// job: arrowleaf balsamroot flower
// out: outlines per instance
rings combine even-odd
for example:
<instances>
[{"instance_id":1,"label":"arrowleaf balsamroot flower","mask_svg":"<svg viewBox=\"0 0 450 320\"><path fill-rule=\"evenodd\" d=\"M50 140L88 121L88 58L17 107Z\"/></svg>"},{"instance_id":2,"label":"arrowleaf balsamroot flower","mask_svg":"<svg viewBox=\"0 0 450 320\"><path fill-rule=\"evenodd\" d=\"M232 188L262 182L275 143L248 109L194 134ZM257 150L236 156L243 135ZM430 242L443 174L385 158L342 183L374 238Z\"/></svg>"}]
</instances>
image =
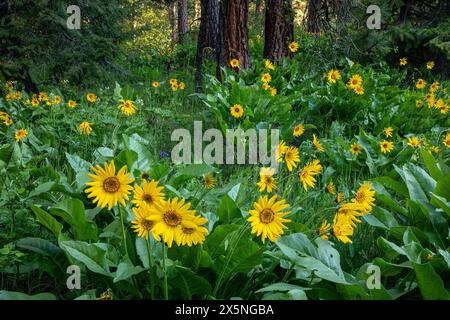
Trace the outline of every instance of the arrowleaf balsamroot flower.
<instances>
[{"instance_id":1,"label":"arrowleaf balsamroot flower","mask_svg":"<svg viewBox=\"0 0 450 320\"><path fill-rule=\"evenodd\" d=\"M278 197L276 194L269 199L266 194L258 199L258 201L253 203L253 209L249 211L250 216L248 219L252 226L251 233L261 237L263 244L268 237L270 241L274 241L282 235L287 227L283 224L292 220L283 218L291 212L289 211L283 211L289 207L283 198L277 201Z\"/></svg>"},{"instance_id":2,"label":"arrowleaf balsamroot flower","mask_svg":"<svg viewBox=\"0 0 450 320\"><path fill-rule=\"evenodd\" d=\"M15 139L17 142L21 141L27 137L28 135L28 130L24 129L20 129L15 132Z\"/></svg>"},{"instance_id":3,"label":"arrowleaf balsamroot flower","mask_svg":"<svg viewBox=\"0 0 450 320\"><path fill-rule=\"evenodd\" d=\"M155 222L152 230L154 234L161 236L162 240L167 244L170 249L174 241L179 245L190 244L186 243L183 243L183 236L189 235L200 236L198 243L203 242L205 231L204 229L199 230L198 226L207 222L206 218L195 217L196 210L189 210L191 203L185 203L184 199L179 200L178 197L165 201L161 201L149 208L150 212L149 219ZM194 223L198 227L194 228ZM183 232L182 228L187 228Z\"/></svg>"},{"instance_id":4,"label":"arrowleaf balsamroot flower","mask_svg":"<svg viewBox=\"0 0 450 320\"><path fill-rule=\"evenodd\" d=\"M313 139L312 143L315 149L320 152L324 152L325 150L325 149L321 144L319 140L315 134L313 134Z\"/></svg>"},{"instance_id":5,"label":"arrowleaf balsamroot flower","mask_svg":"<svg viewBox=\"0 0 450 320\"><path fill-rule=\"evenodd\" d=\"M316 179L313 177L321 173L323 168L318 159L316 159L314 160L303 167L300 172L299 175L300 182L302 182L304 190L308 192L308 187L315 188Z\"/></svg>"},{"instance_id":6,"label":"arrowleaf balsamroot flower","mask_svg":"<svg viewBox=\"0 0 450 320\"><path fill-rule=\"evenodd\" d=\"M241 118L243 116L244 112L244 111L243 107L239 104L234 104L231 108L230 106L230 111L231 115L235 118Z\"/></svg>"},{"instance_id":7,"label":"arrowleaf balsamroot flower","mask_svg":"<svg viewBox=\"0 0 450 320\"><path fill-rule=\"evenodd\" d=\"M354 74L349 80L347 84L347 86L353 89L357 87L362 86L363 81L361 76L358 74Z\"/></svg>"},{"instance_id":8,"label":"arrowleaf balsamroot flower","mask_svg":"<svg viewBox=\"0 0 450 320\"><path fill-rule=\"evenodd\" d=\"M207 173L203 178L203 186L207 189L211 189L215 187L217 183L217 181L213 175L212 173Z\"/></svg>"},{"instance_id":9,"label":"arrowleaf balsamroot flower","mask_svg":"<svg viewBox=\"0 0 450 320\"><path fill-rule=\"evenodd\" d=\"M356 143L351 144L350 148L350 152L355 155L357 156L362 152L362 148L359 144L355 142Z\"/></svg>"},{"instance_id":10,"label":"arrowleaf balsamroot flower","mask_svg":"<svg viewBox=\"0 0 450 320\"><path fill-rule=\"evenodd\" d=\"M79 131L80 135L90 135L92 130L91 123L85 121L81 123L80 123L79 127Z\"/></svg>"},{"instance_id":11,"label":"arrowleaf balsamroot flower","mask_svg":"<svg viewBox=\"0 0 450 320\"><path fill-rule=\"evenodd\" d=\"M89 92L86 97L87 101L90 103L95 103L97 101L97 97L94 93L90 92Z\"/></svg>"},{"instance_id":12,"label":"arrowleaf balsamroot flower","mask_svg":"<svg viewBox=\"0 0 450 320\"><path fill-rule=\"evenodd\" d=\"M299 47L299 44L295 41L291 42L288 46L289 50L293 53L297 52Z\"/></svg>"},{"instance_id":13,"label":"arrowleaf balsamroot flower","mask_svg":"<svg viewBox=\"0 0 450 320\"><path fill-rule=\"evenodd\" d=\"M294 129L293 132L293 136L297 137L303 135L304 131L305 133L305 129L303 125L304 124L297 124Z\"/></svg>"},{"instance_id":14,"label":"arrowleaf balsamroot flower","mask_svg":"<svg viewBox=\"0 0 450 320\"><path fill-rule=\"evenodd\" d=\"M132 228L136 230L133 231L137 232L139 237L142 237L148 240L149 234L153 234L154 238L158 241L160 241L159 235L152 232L155 223L150 217L150 212L146 206L142 206L140 207L133 207L132 210L135 215L135 220L131 221L132 225L131 229Z\"/></svg>"},{"instance_id":15,"label":"arrowleaf balsamroot flower","mask_svg":"<svg viewBox=\"0 0 450 320\"><path fill-rule=\"evenodd\" d=\"M265 189L268 193L271 193L273 189L275 189L277 185L277 182L275 177L274 176L275 169L273 168L267 168L263 167L265 168L261 168L259 175L260 175L260 180L257 184L260 189L258 190L262 193Z\"/></svg>"},{"instance_id":16,"label":"arrowleaf balsamroot flower","mask_svg":"<svg viewBox=\"0 0 450 320\"><path fill-rule=\"evenodd\" d=\"M418 79L418 81L416 83L416 88L419 89L423 89L426 85L426 81L423 79Z\"/></svg>"},{"instance_id":17,"label":"arrowleaf balsamroot flower","mask_svg":"<svg viewBox=\"0 0 450 320\"><path fill-rule=\"evenodd\" d=\"M443 143L447 148L450 148L450 132L448 132L445 137Z\"/></svg>"},{"instance_id":18,"label":"arrowleaf balsamroot flower","mask_svg":"<svg viewBox=\"0 0 450 320\"><path fill-rule=\"evenodd\" d=\"M75 101L71 100L69 100L68 103L68 107L70 108L74 108L78 105L77 104Z\"/></svg>"},{"instance_id":19,"label":"arrowleaf balsamroot flower","mask_svg":"<svg viewBox=\"0 0 450 320\"><path fill-rule=\"evenodd\" d=\"M384 133L386 137L392 137L393 129L390 127L388 127L384 129Z\"/></svg>"},{"instance_id":20,"label":"arrowleaf balsamroot flower","mask_svg":"<svg viewBox=\"0 0 450 320\"><path fill-rule=\"evenodd\" d=\"M270 60L266 59L264 63L266 68L270 70L275 70L275 66L274 65Z\"/></svg>"},{"instance_id":21,"label":"arrowleaf balsamroot flower","mask_svg":"<svg viewBox=\"0 0 450 320\"><path fill-rule=\"evenodd\" d=\"M234 60L233 58L230 62L230 66L233 68L237 68L239 66L239 62L238 60L234 58Z\"/></svg>"},{"instance_id":22,"label":"arrowleaf balsamroot flower","mask_svg":"<svg viewBox=\"0 0 450 320\"><path fill-rule=\"evenodd\" d=\"M120 109L120 111L128 116L130 116L136 113L136 106L135 106L133 101L129 100L120 100L121 103L118 108Z\"/></svg>"},{"instance_id":23,"label":"arrowleaf balsamroot flower","mask_svg":"<svg viewBox=\"0 0 450 320\"><path fill-rule=\"evenodd\" d=\"M142 180L142 187L135 182L134 189L134 195L132 203L138 207L145 206L149 206L149 207L153 206L157 203L164 200L164 193L161 191L165 188L162 186L158 186L158 181L153 179L149 182L146 180Z\"/></svg>"},{"instance_id":24,"label":"arrowleaf balsamroot flower","mask_svg":"<svg viewBox=\"0 0 450 320\"><path fill-rule=\"evenodd\" d=\"M383 154L389 153L393 150L394 146L394 143L390 141L384 140L380 142L380 149Z\"/></svg>"},{"instance_id":25,"label":"arrowleaf balsamroot flower","mask_svg":"<svg viewBox=\"0 0 450 320\"><path fill-rule=\"evenodd\" d=\"M413 136L414 137L409 137L407 141L407 145L413 148L418 148L420 146L421 142L417 137Z\"/></svg>"},{"instance_id":26,"label":"arrowleaf balsamroot flower","mask_svg":"<svg viewBox=\"0 0 450 320\"><path fill-rule=\"evenodd\" d=\"M264 73L261 78L261 80L263 83L267 83L271 82L272 78L270 74L268 73Z\"/></svg>"},{"instance_id":27,"label":"arrowleaf balsamroot flower","mask_svg":"<svg viewBox=\"0 0 450 320\"><path fill-rule=\"evenodd\" d=\"M324 220L321 225L318 231L318 233L322 239L328 240L330 236L330 234L329 230L331 229L331 225L328 221Z\"/></svg>"},{"instance_id":28,"label":"arrowleaf balsamroot flower","mask_svg":"<svg viewBox=\"0 0 450 320\"><path fill-rule=\"evenodd\" d=\"M332 234L340 241L344 243L352 243L352 241L349 237L353 235L354 230L349 217L343 214L341 214L337 213L334 218L333 221Z\"/></svg>"},{"instance_id":29,"label":"arrowleaf balsamroot flower","mask_svg":"<svg viewBox=\"0 0 450 320\"><path fill-rule=\"evenodd\" d=\"M284 160L286 163L287 167L290 172L295 168L297 167L297 162L301 161L300 160L300 158L299 149L296 147L289 147L285 150L284 155Z\"/></svg>"},{"instance_id":30,"label":"arrowleaf balsamroot flower","mask_svg":"<svg viewBox=\"0 0 450 320\"><path fill-rule=\"evenodd\" d=\"M328 72L327 77L329 82L333 84L335 84L341 77L341 75L339 71L340 70L332 69Z\"/></svg>"},{"instance_id":31,"label":"arrowleaf balsamroot flower","mask_svg":"<svg viewBox=\"0 0 450 320\"><path fill-rule=\"evenodd\" d=\"M129 200L129 195L133 188L130 184L135 180L126 172L126 168L125 164L117 173L113 159L109 164L105 162L103 168L99 165L90 168L95 174L87 174L92 181L85 184L89 187L84 191L88 194L87 198L94 198L92 203L97 203L97 206L102 208L107 207L110 211L114 205L119 203L123 206L127 206L125 202Z\"/></svg>"},{"instance_id":32,"label":"arrowleaf balsamroot flower","mask_svg":"<svg viewBox=\"0 0 450 320\"><path fill-rule=\"evenodd\" d=\"M371 213L372 209L374 205L375 197L375 190L372 189L372 184L369 182L362 184L360 188L356 191L355 197L352 200L352 202L361 205L363 210L362 211L367 214Z\"/></svg>"}]
</instances>

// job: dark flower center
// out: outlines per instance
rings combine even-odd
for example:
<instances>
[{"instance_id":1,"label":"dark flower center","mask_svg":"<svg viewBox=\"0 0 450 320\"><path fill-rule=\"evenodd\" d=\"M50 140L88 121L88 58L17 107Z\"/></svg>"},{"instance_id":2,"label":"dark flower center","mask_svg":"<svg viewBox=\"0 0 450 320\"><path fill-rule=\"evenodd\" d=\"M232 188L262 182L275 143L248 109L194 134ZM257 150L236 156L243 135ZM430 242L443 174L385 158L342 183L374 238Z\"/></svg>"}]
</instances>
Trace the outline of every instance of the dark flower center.
<instances>
[{"instance_id":1,"label":"dark flower center","mask_svg":"<svg viewBox=\"0 0 450 320\"><path fill-rule=\"evenodd\" d=\"M189 234L189 235L194 233L196 231L194 230L196 229L192 228L183 227L182 229L183 233L188 234Z\"/></svg>"},{"instance_id":2,"label":"dark flower center","mask_svg":"<svg viewBox=\"0 0 450 320\"><path fill-rule=\"evenodd\" d=\"M173 210L167 210L163 217L164 222L168 225L172 227L174 227L180 224L181 222L181 217Z\"/></svg>"},{"instance_id":3,"label":"dark flower center","mask_svg":"<svg viewBox=\"0 0 450 320\"><path fill-rule=\"evenodd\" d=\"M154 224L154 222L149 220L143 220L142 223L142 228L148 231L149 231L153 228Z\"/></svg>"},{"instance_id":4,"label":"dark flower center","mask_svg":"<svg viewBox=\"0 0 450 320\"><path fill-rule=\"evenodd\" d=\"M259 217L261 222L267 224L271 223L274 219L274 212L269 208L265 208L260 212Z\"/></svg>"},{"instance_id":5,"label":"dark flower center","mask_svg":"<svg viewBox=\"0 0 450 320\"><path fill-rule=\"evenodd\" d=\"M110 177L106 179L105 179L103 183L103 188L106 192L110 193L114 193L118 191L120 188L120 182L117 177Z\"/></svg>"},{"instance_id":6,"label":"dark flower center","mask_svg":"<svg viewBox=\"0 0 450 320\"><path fill-rule=\"evenodd\" d=\"M153 199L151 195L149 194L144 194L142 198L143 201L149 204L153 203Z\"/></svg>"}]
</instances>

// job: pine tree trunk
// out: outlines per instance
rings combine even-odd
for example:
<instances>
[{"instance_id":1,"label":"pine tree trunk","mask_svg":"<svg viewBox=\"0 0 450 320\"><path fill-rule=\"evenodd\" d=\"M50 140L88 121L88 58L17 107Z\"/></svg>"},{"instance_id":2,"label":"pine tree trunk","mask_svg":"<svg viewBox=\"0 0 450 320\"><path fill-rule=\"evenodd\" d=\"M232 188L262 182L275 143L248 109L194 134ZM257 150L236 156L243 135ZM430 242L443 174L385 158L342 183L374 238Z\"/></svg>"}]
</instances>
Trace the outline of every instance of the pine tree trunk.
<instances>
[{"instance_id":1,"label":"pine tree trunk","mask_svg":"<svg viewBox=\"0 0 450 320\"><path fill-rule=\"evenodd\" d=\"M261 13L261 1L263 0L256 0L255 3L255 13L256 17L259 17Z\"/></svg>"},{"instance_id":2,"label":"pine tree trunk","mask_svg":"<svg viewBox=\"0 0 450 320\"><path fill-rule=\"evenodd\" d=\"M183 39L185 35L188 31L188 11L187 0L178 0L178 33L180 42L183 42Z\"/></svg>"},{"instance_id":3,"label":"pine tree trunk","mask_svg":"<svg viewBox=\"0 0 450 320\"><path fill-rule=\"evenodd\" d=\"M319 15L320 5L320 0L310 0L308 1L307 20L307 24L308 32L312 33L316 33L320 32L320 19Z\"/></svg>"},{"instance_id":4,"label":"pine tree trunk","mask_svg":"<svg viewBox=\"0 0 450 320\"><path fill-rule=\"evenodd\" d=\"M201 0L201 17L200 28L197 43L197 48L195 64L196 70L195 76L196 80L196 90L201 92L202 86L202 70L203 59L205 55L205 49L209 48L216 51L218 43L219 12L219 0Z\"/></svg>"},{"instance_id":5,"label":"pine tree trunk","mask_svg":"<svg viewBox=\"0 0 450 320\"><path fill-rule=\"evenodd\" d=\"M176 11L176 4L175 0L167 0L168 12L169 21L171 29L171 35L172 41L174 44L177 40L177 25L176 16L177 18Z\"/></svg>"},{"instance_id":6,"label":"pine tree trunk","mask_svg":"<svg viewBox=\"0 0 450 320\"><path fill-rule=\"evenodd\" d=\"M283 57L288 56L292 53L289 50L288 46L294 39L294 25L292 7L292 0L267 0L266 8L265 29L265 34L264 57L265 57L271 60L278 60Z\"/></svg>"},{"instance_id":7,"label":"pine tree trunk","mask_svg":"<svg viewBox=\"0 0 450 320\"><path fill-rule=\"evenodd\" d=\"M248 68L250 65L248 50L248 28L247 24L248 18L248 0L222 0L221 4L222 4L221 8L224 12L219 15L223 18L223 43L224 47L223 58L224 63L229 64L232 59L237 59L239 62L239 66L243 68Z\"/></svg>"}]
</instances>

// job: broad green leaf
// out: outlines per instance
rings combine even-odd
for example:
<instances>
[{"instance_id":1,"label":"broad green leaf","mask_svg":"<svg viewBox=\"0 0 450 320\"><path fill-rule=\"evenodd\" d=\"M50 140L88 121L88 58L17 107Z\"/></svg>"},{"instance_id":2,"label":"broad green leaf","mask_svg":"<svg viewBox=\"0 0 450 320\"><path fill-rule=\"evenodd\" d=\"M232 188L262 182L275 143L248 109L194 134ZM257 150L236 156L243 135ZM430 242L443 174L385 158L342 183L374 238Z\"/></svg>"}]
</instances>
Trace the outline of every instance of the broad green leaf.
<instances>
[{"instance_id":1,"label":"broad green leaf","mask_svg":"<svg viewBox=\"0 0 450 320\"><path fill-rule=\"evenodd\" d=\"M428 171L433 178L434 180L438 181L438 180L443 178L443 174L439 168L436 161L432 155L424 148L420 149L421 154L425 165Z\"/></svg>"},{"instance_id":2,"label":"broad green leaf","mask_svg":"<svg viewBox=\"0 0 450 320\"><path fill-rule=\"evenodd\" d=\"M23 238L19 240L16 242L17 246L22 248L27 249L46 256L50 256L58 253L61 252L61 249L48 240L39 238L27 237L28 238Z\"/></svg>"},{"instance_id":3,"label":"broad green leaf","mask_svg":"<svg viewBox=\"0 0 450 320\"><path fill-rule=\"evenodd\" d=\"M171 285L175 287L181 299L186 299L190 300L194 297L200 298L211 293L211 286L209 281L195 273L191 269L181 266L176 266L177 276L171 281Z\"/></svg>"},{"instance_id":4,"label":"broad green leaf","mask_svg":"<svg viewBox=\"0 0 450 320\"><path fill-rule=\"evenodd\" d=\"M311 249L314 246L304 234L298 233L279 238L276 242L276 244L285 255L295 264L313 272L318 277L332 282L344 284L348 283L344 276L344 275L340 266L340 260L339 253L331 245L329 241L319 238L315 240L317 248ZM313 255L309 255L311 251Z\"/></svg>"},{"instance_id":5,"label":"broad green leaf","mask_svg":"<svg viewBox=\"0 0 450 320\"><path fill-rule=\"evenodd\" d=\"M79 156L70 154L66 152L65 154L68 161L68 162L76 174L77 174L83 171L89 171L92 164L81 158Z\"/></svg>"},{"instance_id":6,"label":"broad green leaf","mask_svg":"<svg viewBox=\"0 0 450 320\"><path fill-rule=\"evenodd\" d=\"M97 228L94 222L88 220L84 210L84 205L79 199L75 199L66 199L60 202L49 210L51 214L59 216L71 226L76 240L90 240L95 241L98 239L97 234Z\"/></svg>"},{"instance_id":7,"label":"broad green leaf","mask_svg":"<svg viewBox=\"0 0 450 320\"><path fill-rule=\"evenodd\" d=\"M119 281L128 279L134 275L138 274L143 271L146 270L140 266L134 266L128 258L125 258L124 261L120 262L115 273L115 276L113 281L114 283L119 282Z\"/></svg>"},{"instance_id":8,"label":"broad green leaf","mask_svg":"<svg viewBox=\"0 0 450 320\"><path fill-rule=\"evenodd\" d=\"M450 296L449 292L445 288L444 283L440 276L436 272L430 263L421 264L415 263L413 265L416 275L420 290L422 295L425 300L449 300Z\"/></svg>"},{"instance_id":9,"label":"broad green leaf","mask_svg":"<svg viewBox=\"0 0 450 320\"><path fill-rule=\"evenodd\" d=\"M29 295L24 293L1 290L0 293L0 300L57 300L56 296L50 293L41 293L33 295Z\"/></svg>"},{"instance_id":10,"label":"broad green leaf","mask_svg":"<svg viewBox=\"0 0 450 320\"><path fill-rule=\"evenodd\" d=\"M220 221L225 224L225 223L229 223L238 218L242 218L242 214L241 211L233 199L227 194L226 194L221 199L217 213L218 216Z\"/></svg>"},{"instance_id":11,"label":"broad green leaf","mask_svg":"<svg viewBox=\"0 0 450 320\"><path fill-rule=\"evenodd\" d=\"M31 208L34 213L35 213L36 217L37 220L48 229L53 232L53 233L57 239L58 238L61 232L63 227L61 223L60 223L48 213L42 209L36 206L32 205Z\"/></svg>"},{"instance_id":12,"label":"broad green leaf","mask_svg":"<svg viewBox=\"0 0 450 320\"><path fill-rule=\"evenodd\" d=\"M296 285L291 284L282 282L277 282L279 283L274 283L256 291L256 293L264 292L277 291L287 291L296 289L299 290L311 290L311 288L307 288Z\"/></svg>"},{"instance_id":13,"label":"broad green leaf","mask_svg":"<svg viewBox=\"0 0 450 320\"><path fill-rule=\"evenodd\" d=\"M107 263L105 255L107 253L99 247L93 244L89 244L85 242L81 241L62 241L59 246L65 251L72 257L77 260L83 263L87 268L93 272L101 274L107 276L112 276L107 266Z\"/></svg>"}]
</instances>

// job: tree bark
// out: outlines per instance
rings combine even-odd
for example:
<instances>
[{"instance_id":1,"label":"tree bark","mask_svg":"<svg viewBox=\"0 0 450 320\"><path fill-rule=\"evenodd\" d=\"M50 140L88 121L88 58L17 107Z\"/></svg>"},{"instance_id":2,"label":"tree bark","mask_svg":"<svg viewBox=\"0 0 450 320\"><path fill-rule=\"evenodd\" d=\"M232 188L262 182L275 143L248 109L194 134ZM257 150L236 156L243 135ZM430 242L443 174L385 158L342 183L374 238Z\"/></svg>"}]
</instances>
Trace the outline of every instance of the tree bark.
<instances>
[{"instance_id":1,"label":"tree bark","mask_svg":"<svg viewBox=\"0 0 450 320\"><path fill-rule=\"evenodd\" d=\"M239 62L239 66L243 68L248 68L250 65L248 50L248 28L247 24L248 20L248 0L221 0L221 6L222 12L221 17L223 17L223 28L219 28L223 30L223 43L224 47L223 60L224 63L229 64L232 59L237 59Z\"/></svg>"},{"instance_id":2,"label":"tree bark","mask_svg":"<svg viewBox=\"0 0 450 320\"><path fill-rule=\"evenodd\" d=\"M291 55L288 45L294 40L294 25L292 7L292 0L267 0L266 9L265 28L264 30L265 34L264 57L273 60L278 60L283 57Z\"/></svg>"},{"instance_id":3,"label":"tree bark","mask_svg":"<svg viewBox=\"0 0 450 320\"><path fill-rule=\"evenodd\" d=\"M168 13L169 21L171 28L171 35L172 41L174 44L177 40L177 36L176 16L176 4L175 0L167 0Z\"/></svg>"},{"instance_id":4,"label":"tree bark","mask_svg":"<svg viewBox=\"0 0 450 320\"><path fill-rule=\"evenodd\" d=\"M261 4L262 0L256 0L255 3L255 13L256 17L259 17L261 13Z\"/></svg>"},{"instance_id":5,"label":"tree bark","mask_svg":"<svg viewBox=\"0 0 450 320\"><path fill-rule=\"evenodd\" d=\"M308 32L312 33L316 33L320 32L320 19L319 15L320 5L320 0L309 0L308 2L307 15L307 26Z\"/></svg>"},{"instance_id":6,"label":"tree bark","mask_svg":"<svg viewBox=\"0 0 450 320\"><path fill-rule=\"evenodd\" d=\"M213 50L217 50L218 40L219 14L219 0L201 0L201 17L200 28L197 43L197 49L195 63L196 72L195 74L196 84L196 88L197 92L202 91L202 83L203 79L202 72L202 66L206 48L209 48Z\"/></svg>"},{"instance_id":7,"label":"tree bark","mask_svg":"<svg viewBox=\"0 0 450 320\"><path fill-rule=\"evenodd\" d=\"M411 0L406 0L402 6L401 6L400 10L399 19L398 18L399 23L403 24L406 22L409 10L411 6Z\"/></svg>"},{"instance_id":8,"label":"tree bark","mask_svg":"<svg viewBox=\"0 0 450 320\"><path fill-rule=\"evenodd\" d=\"M178 0L178 33L180 42L184 42L183 41L185 35L188 31L188 11L187 0Z\"/></svg>"}]
</instances>

